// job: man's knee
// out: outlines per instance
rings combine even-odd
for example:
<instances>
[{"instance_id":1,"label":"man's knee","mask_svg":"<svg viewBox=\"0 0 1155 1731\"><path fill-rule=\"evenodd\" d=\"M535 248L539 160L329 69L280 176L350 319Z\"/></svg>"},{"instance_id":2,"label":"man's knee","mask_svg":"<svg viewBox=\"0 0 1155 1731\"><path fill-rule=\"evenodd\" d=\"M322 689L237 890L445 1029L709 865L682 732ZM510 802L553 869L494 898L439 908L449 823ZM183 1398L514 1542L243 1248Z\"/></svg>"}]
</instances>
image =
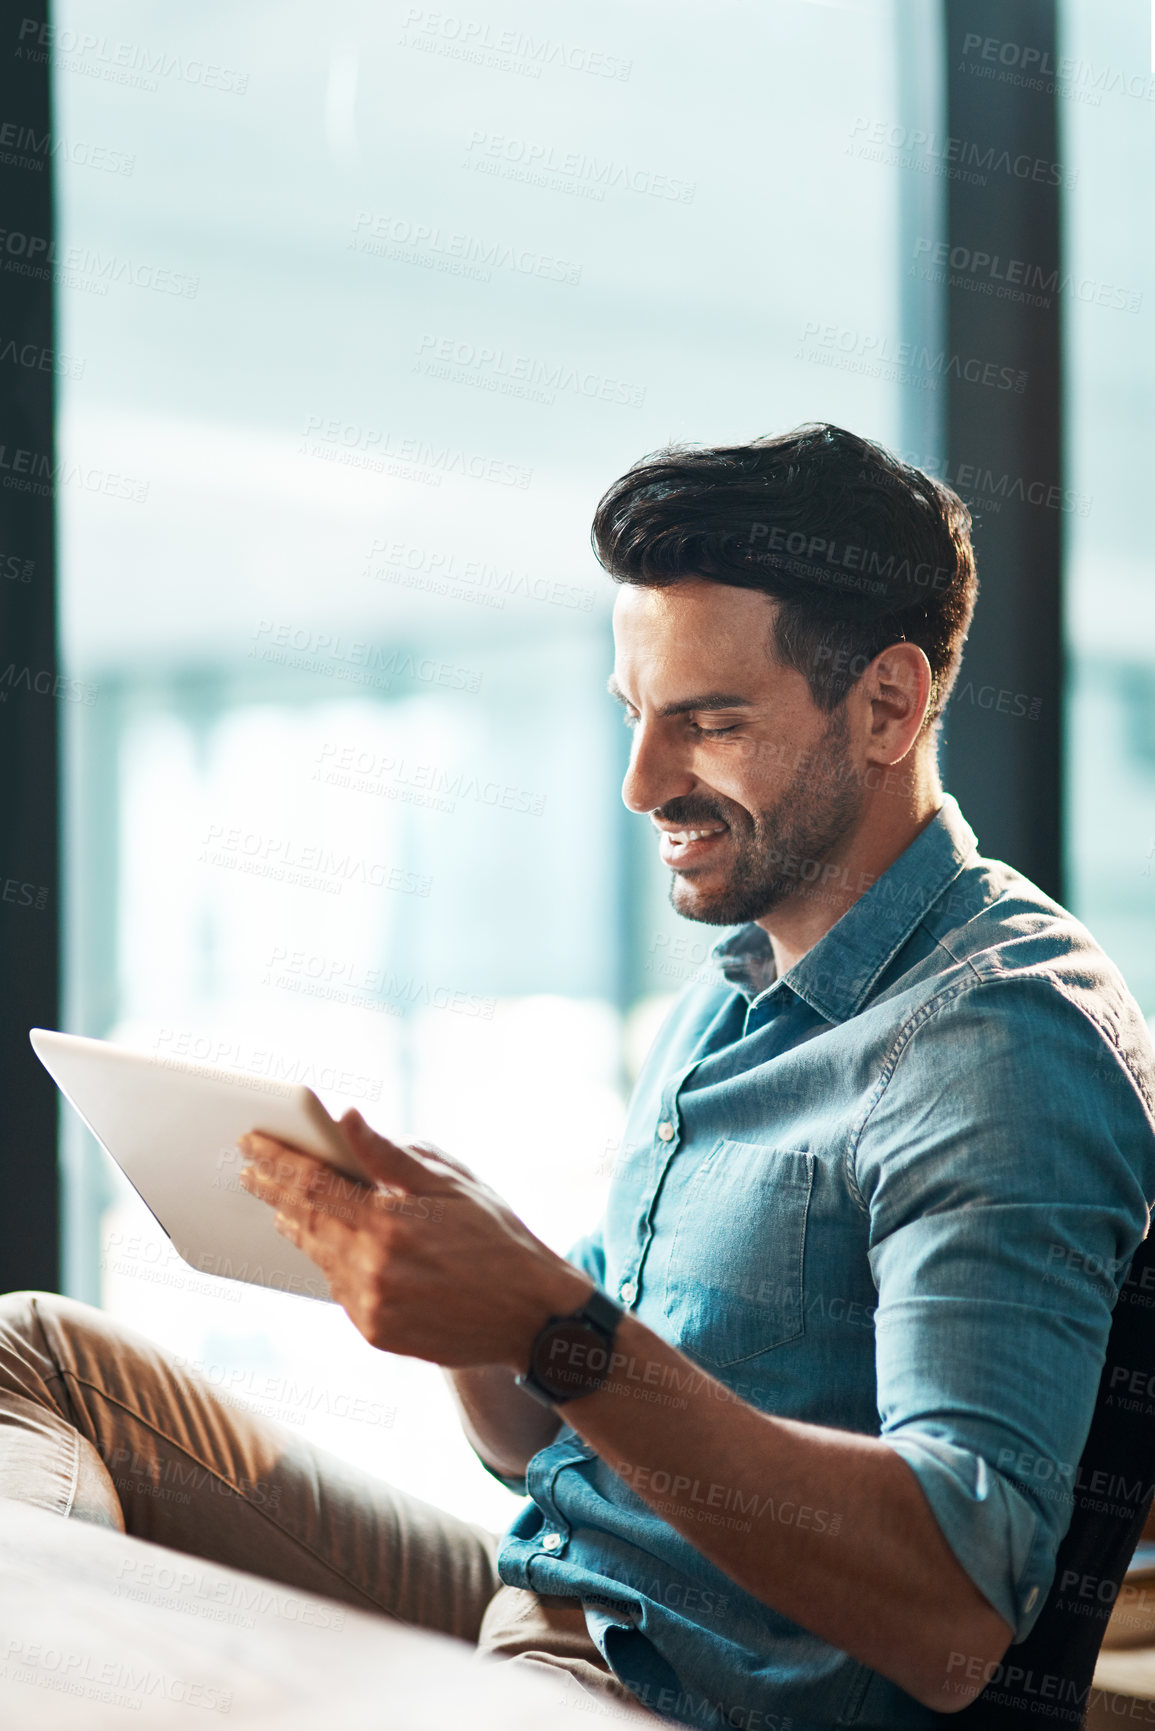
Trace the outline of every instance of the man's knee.
<instances>
[{"instance_id":1,"label":"man's knee","mask_svg":"<svg viewBox=\"0 0 1155 1731\"><path fill-rule=\"evenodd\" d=\"M55 1292L27 1289L0 1294L0 1356L11 1355L45 1366L50 1363L58 1369L64 1362L71 1364L75 1356L99 1358L107 1351L109 1333L116 1326L107 1315L96 1307Z\"/></svg>"},{"instance_id":2,"label":"man's knee","mask_svg":"<svg viewBox=\"0 0 1155 1731\"><path fill-rule=\"evenodd\" d=\"M49 1306L60 1296L51 1292L28 1289L11 1291L0 1295L0 1325L25 1330L36 1322L38 1306Z\"/></svg>"},{"instance_id":3,"label":"man's knee","mask_svg":"<svg viewBox=\"0 0 1155 1731\"><path fill-rule=\"evenodd\" d=\"M93 1307L55 1292L27 1289L0 1294L0 1328L6 1326L25 1333L30 1328L39 1330L43 1317L65 1323L83 1323L86 1318L85 1313L100 1315Z\"/></svg>"}]
</instances>

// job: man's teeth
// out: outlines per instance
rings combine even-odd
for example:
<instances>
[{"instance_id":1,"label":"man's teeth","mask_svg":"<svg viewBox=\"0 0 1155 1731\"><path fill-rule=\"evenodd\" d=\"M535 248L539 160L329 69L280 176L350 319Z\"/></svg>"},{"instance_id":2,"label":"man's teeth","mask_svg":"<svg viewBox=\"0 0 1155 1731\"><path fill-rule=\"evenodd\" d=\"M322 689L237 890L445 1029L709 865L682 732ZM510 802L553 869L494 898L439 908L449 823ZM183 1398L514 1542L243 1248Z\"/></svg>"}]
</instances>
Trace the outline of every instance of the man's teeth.
<instances>
[{"instance_id":1,"label":"man's teeth","mask_svg":"<svg viewBox=\"0 0 1155 1731\"><path fill-rule=\"evenodd\" d=\"M725 826L716 826L711 828L691 830L685 832L671 833L669 839L676 845L684 845L689 842L708 836L722 833Z\"/></svg>"}]
</instances>

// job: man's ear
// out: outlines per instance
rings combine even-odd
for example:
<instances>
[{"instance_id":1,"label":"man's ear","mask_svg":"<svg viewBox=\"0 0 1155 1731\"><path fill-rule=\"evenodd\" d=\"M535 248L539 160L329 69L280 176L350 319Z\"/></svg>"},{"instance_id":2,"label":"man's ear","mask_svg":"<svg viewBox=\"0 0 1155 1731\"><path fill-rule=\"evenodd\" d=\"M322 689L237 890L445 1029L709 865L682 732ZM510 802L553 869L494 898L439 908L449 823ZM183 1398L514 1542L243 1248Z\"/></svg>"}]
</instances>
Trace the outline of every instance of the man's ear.
<instances>
[{"instance_id":1,"label":"man's ear","mask_svg":"<svg viewBox=\"0 0 1155 1731\"><path fill-rule=\"evenodd\" d=\"M919 646L901 639L881 651L862 675L860 686L862 698L869 707L869 727L868 754L874 762L892 765L899 763L909 752L922 732L934 685L932 670L925 652Z\"/></svg>"}]
</instances>

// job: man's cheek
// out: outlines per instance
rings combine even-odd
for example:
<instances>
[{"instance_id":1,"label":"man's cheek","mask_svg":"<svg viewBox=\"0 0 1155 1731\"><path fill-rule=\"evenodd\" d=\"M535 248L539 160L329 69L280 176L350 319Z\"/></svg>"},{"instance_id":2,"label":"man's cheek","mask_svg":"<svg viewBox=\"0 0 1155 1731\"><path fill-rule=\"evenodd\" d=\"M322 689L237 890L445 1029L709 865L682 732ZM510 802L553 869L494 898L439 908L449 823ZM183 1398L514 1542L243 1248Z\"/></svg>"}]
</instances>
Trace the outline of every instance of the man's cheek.
<instances>
[{"instance_id":1,"label":"man's cheek","mask_svg":"<svg viewBox=\"0 0 1155 1731\"><path fill-rule=\"evenodd\" d=\"M732 741L733 760L740 768L742 779L741 789L729 788L725 790L730 797L745 806L753 805L760 810L772 803L779 777L793 765L793 753L788 757L786 748L782 742L747 736ZM754 778L766 777L776 784L764 788L752 783Z\"/></svg>"},{"instance_id":2,"label":"man's cheek","mask_svg":"<svg viewBox=\"0 0 1155 1731\"><path fill-rule=\"evenodd\" d=\"M744 766L758 760L764 743L749 735L732 738L728 743L729 760L740 762Z\"/></svg>"}]
</instances>

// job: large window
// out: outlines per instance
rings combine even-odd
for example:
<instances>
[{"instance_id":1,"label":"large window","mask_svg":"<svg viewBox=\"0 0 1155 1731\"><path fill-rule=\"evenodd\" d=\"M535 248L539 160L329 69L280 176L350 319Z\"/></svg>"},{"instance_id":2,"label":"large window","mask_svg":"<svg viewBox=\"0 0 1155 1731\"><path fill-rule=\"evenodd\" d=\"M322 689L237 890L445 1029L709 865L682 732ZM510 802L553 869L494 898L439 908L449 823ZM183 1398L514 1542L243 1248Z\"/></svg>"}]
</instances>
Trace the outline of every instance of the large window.
<instances>
[{"instance_id":1,"label":"large window","mask_svg":"<svg viewBox=\"0 0 1155 1731\"><path fill-rule=\"evenodd\" d=\"M63 2L56 15L55 102L61 135L61 347L75 362L62 403L62 454L84 479L63 492L62 610L66 667L85 695L68 713L68 1026L209 1062L311 1081L334 1109L356 1102L383 1129L435 1139L483 1171L560 1250L594 1221L611 1166L629 1074L656 1014L704 959L713 934L674 920L646 830L618 802L626 740L608 699L610 589L587 548L598 494L631 460L671 440L736 440L826 417L930 458L943 380L903 359L934 336L934 293L915 267L938 237L940 185L902 145L937 105L932 9L907 3L652 4L545 9L513 0L460 12L357 2L248 9ZM201 1365L221 1387L425 1496L497 1523L511 1504L456 1437L436 1370L374 1353L336 1309L196 1276L176 1261L102 1153L69 1126L67 1284Z\"/></svg>"},{"instance_id":2,"label":"large window","mask_svg":"<svg viewBox=\"0 0 1155 1731\"><path fill-rule=\"evenodd\" d=\"M1065 294L1068 476L1072 507L1067 516L1067 617L1070 678L1067 724L1069 867L1072 905L1119 964L1148 1017L1155 1016L1155 585L1150 508L1150 456L1155 435L1155 303L1151 289L1155 259L1155 68L1152 62L1152 12L1141 0L1106 7L1089 0L1065 0L1060 112L1068 156L1078 164L1079 176L1068 196Z\"/></svg>"}]
</instances>

